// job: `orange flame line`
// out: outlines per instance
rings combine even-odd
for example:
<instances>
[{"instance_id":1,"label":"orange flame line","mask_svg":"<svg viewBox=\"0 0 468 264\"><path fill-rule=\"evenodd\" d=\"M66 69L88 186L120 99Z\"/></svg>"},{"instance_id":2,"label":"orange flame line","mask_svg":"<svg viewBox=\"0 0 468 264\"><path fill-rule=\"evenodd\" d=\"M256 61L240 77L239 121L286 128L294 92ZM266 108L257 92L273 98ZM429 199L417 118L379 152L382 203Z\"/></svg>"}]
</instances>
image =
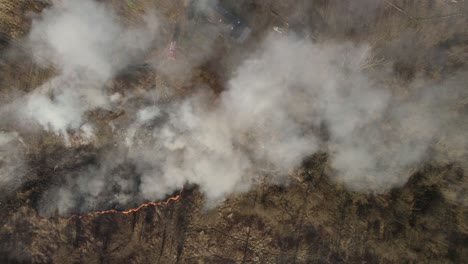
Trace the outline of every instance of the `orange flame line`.
<instances>
[{"instance_id":1,"label":"orange flame line","mask_svg":"<svg viewBox=\"0 0 468 264\"><path fill-rule=\"evenodd\" d=\"M92 211L87 213L81 214L74 214L69 217L65 218L67 220L71 220L75 218L81 219L86 217L90 217L107 214L114 213L118 213L125 214L125 215L137 212L142 209L151 206L155 206L155 207L169 204L170 202L179 200L183 190L183 188L179 193L178 195L171 197L164 201L156 202L152 202L152 201L142 204L137 207L121 211L113 209L98 211Z\"/></svg>"}]
</instances>

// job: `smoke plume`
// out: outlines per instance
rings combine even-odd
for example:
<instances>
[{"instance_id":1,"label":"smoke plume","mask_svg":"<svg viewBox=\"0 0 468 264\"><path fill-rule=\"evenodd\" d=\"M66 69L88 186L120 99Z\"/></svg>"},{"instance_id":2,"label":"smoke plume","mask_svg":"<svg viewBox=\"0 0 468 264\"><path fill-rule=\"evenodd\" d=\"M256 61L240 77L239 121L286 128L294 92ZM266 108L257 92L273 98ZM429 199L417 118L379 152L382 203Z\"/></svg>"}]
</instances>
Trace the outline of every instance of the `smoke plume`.
<instances>
[{"instance_id":1,"label":"smoke plume","mask_svg":"<svg viewBox=\"0 0 468 264\"><path fill-rule=\"evenodd\" d=\"M158 22L154 14L148 14L143 17L141 25L132 27L124 25L124 21L119 20L111 7L91 0L79 1L66 0L54 3L49 9L44 10L41 16L33 22L28 41L34 57L39 64L48 67L53 67L58 71L57 75L27 96L26 100L18 105L20 116L35 120L47 130L67 136L67 129L77 129L83 124L83 114L96 108L107 108L109 104L109 98L106 93L105 84L119 71L133 61L142 58L156 36L158 28Z\"/></svg>"},{"instance_id":2,"label":"smoke plume","mask_svg":"<svg viewBox=\"0 0 468 264\"><path fill-rule=\"evenodd\" d=\"M332 179L354 190L369 192L383 192L405 183L412 168L431 157L441 138L463 137L459 124L463 119L463 114L449 107L467 96L463 91L463 72L446 80L430 81L420 77L405 85L408 91L404 96L397 95L390 61L373 71L368 66L373 63L372 49L369 45L328 41L321 43L293 36L269 35L253 50L245 51L246 58L231 71L222 93L216 94L203 86L184 98L167 102L155 100L159 96L144 98L135 106L133 98L119 98L112 100L105 87L120 69L144 55L157 33L157 20L148 15L143 26L135 29L123 26L108 7L90 0L82 1L65 1L46 10L33 24L29 39L38 61L42 64L52 63L59 73L18 102L19 116L34 120L45 129L67 137L67 131L80 128L85 122L84 113L100 108L127 110L125 121L116 120L109 124L114 130L115 145L111 150L102 151L96 162L64 175L63 184L47 191L42 197L41 208L43 212L65 214L112 206L122 207L148 200L162 199L187 184L197 184L210 204L216 204L232 194L247 191L259 181L286 182L307 157L320 151L329 153ZM451 148L465 152L466 145L455 146L448 141ZM87 126L88 135L94 130ZM159 91L157 86L150 94Z\"/></svg>"}]
</instances>

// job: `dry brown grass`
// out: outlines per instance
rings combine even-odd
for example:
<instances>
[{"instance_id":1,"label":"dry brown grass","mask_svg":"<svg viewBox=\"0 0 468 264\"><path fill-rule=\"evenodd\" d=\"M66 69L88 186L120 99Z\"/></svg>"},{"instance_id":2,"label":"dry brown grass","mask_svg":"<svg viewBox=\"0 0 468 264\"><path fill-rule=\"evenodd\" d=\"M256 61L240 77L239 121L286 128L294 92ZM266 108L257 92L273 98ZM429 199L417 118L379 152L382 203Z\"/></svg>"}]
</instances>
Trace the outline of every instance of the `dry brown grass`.
<instances>
[{"instance_id":1,"label":"dry brown grass","mask_svg":"<svg viewBox=\"0 0 468 264\"><path fill-rule=\"evenodd\" d=\"M45 7L45 4L40 1L28 0L0 0L0 32L10 36L14 38L24 35L29 30L30 22L30 18L27 16L32 12L37 12L41 10Z\"/></svg>"}]
</instances>

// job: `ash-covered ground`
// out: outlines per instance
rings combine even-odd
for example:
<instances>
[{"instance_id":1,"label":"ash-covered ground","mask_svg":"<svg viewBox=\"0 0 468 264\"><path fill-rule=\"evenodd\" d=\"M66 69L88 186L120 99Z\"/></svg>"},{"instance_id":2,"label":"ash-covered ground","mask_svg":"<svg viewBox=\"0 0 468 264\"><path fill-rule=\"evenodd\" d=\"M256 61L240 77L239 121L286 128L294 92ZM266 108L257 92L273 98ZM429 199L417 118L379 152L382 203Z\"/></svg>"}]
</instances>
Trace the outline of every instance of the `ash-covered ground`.
<instances>
[{"instance_id":1,"label":"ash-covered ground","mask_svg":"<svg viewBox=\"0 0 468 264\"><path fill-rule=\"evenodd\" d=\"M468 114L468 5L467 1L337 0L252 1L206 0L86 0L0 1L0 263L461 263L468 258L467 142Z\"/></svg>"}]
</instances>

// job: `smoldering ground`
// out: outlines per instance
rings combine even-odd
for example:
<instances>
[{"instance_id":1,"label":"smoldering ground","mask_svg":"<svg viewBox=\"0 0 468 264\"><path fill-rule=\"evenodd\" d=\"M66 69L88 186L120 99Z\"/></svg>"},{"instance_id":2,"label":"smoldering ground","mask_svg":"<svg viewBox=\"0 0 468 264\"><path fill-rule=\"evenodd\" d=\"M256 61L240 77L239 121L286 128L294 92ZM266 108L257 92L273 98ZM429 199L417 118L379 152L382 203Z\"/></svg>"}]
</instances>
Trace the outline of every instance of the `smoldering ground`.
<instances>
[{"instance_id":1,"label":"smoldering ground","mask_svg":"<svg viewBox=\"0 0 468 264\"><path fill-rule=\"evenodd\" d=\"M368 45L333 41L313 42L309 39L290 35L269 35L253 50L243 51L246 59L237 65L233 65L222 94L215 94L203 86L184 98L168 102L161 102L149 96L134 104L131 98L110 99L111 94L104 88L107 80L112 79L119 68L134 58L133 54L148 48L152 39L158 36L152 25L136 31L146 44L136 47L125 38L118 38L120 34L134 36L132 32L115 25L114 16L107 8L87 0L84 5L66 1L64 5L45 11L33 25L30 35L31 43L40 43L34 48L56 63L61 70L59 75L18 102L18 115L27 118L67 138L67 131L78 128L87 122L85 113L101 108L126 110L126 122L114 121L115 146L101 154L94 163L64 174L62 183L46 192L40 203L41 211L48 214L58 211L62 215L111 206L127 206L146 200L159 200L188 184L196 184L204 194L209 204L215 205L233 193L245 192L266 176L267 182L286 182L305 157L324 150L330 154L331 178L356 191L381 192L403 185L410 175L409 171L419 164L445 151L437 148L442 136L446 138L463 137L465 113L450 107L468 96L465 87L466 70L460 69L445 79L435 81L423 76L404 84L408 91L404 96L397 95L391 60L369 71L374 59L372 48ZM446 140L452 150L466 153L466 144L453 144ZM183 73L175 71L170 74L192 74L184 69ZM158 94L157 86L150 94ZM70 44L70 31L74 41ZM455 160L467 154L451 158Z\"/></svg>"}]
</instances>

